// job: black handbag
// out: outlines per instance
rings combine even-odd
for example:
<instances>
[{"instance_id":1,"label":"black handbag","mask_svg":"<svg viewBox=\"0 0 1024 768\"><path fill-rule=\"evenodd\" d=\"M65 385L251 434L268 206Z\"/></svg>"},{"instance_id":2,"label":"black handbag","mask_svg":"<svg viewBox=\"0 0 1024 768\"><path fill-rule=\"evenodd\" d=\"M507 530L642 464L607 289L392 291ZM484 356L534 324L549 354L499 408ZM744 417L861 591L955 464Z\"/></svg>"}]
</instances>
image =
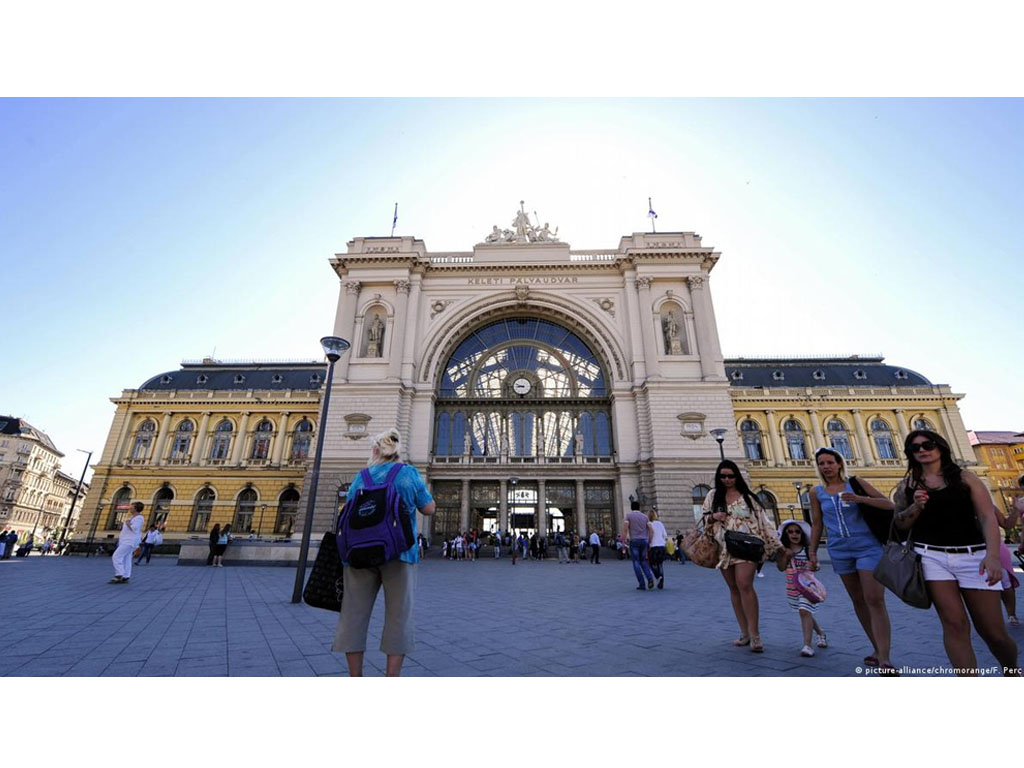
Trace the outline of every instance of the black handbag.
<instances>
[{"instance_id":1,"label":"black handbag","mask_svg":"<svg viewBox=\"0 0 1024 768\"><path fill-rule=\"evenodd\" d=\"M759 563L763 560L765 552L765 544L761 538L752 534L737 531L727 530L724 537L727 551L730 556L755 563Z\"/></svg>"},{"instance_id":2,"label":"black handbag","mask_svg":"<svg viewBox=\"0 0 1024 768\"><path fill-rule=\"evenodd\" d=\"M907 604L917 608L926 609L931 608L932 602L927 590L920 555L913 549L912 530L907 535L905 543L891 540L883 546L882 557L873 572L874 578Z\"/></svg>"},{"instance_id":3,"label":"black handbag","mask_svg":"<svg viewBox=\"0 0 1024 768\"><path fill-rule=\"evenodd\" d=\"M343 568L337 545L336 535L329 532L324 534L315 562L302 594L304 602L313 607L340 612L343 595Z\"/></svg>"},{"instance_id":4,"label":"black handbag","mask_svg":"<svg viewBox=\"0 0 1024 768\"><path fill-rule=\"evenodd\" d=\"M867 526L876 539L884 546L890 541L900 540L898 534L896 535L893 527L894 517L893 511L877 509L868 505L858 505ZM849 480L850 485L856 495L866 497L870 496L857 477L851 476Z\"/></svg>"}]
</instances>

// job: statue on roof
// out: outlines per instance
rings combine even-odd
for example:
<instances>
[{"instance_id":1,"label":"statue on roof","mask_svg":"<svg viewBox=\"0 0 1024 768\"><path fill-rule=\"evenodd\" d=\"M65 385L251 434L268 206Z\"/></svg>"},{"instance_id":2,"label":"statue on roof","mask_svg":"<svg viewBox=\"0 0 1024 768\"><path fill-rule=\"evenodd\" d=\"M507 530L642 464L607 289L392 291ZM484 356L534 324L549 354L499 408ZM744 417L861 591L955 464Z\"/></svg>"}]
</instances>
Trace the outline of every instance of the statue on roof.
<instances>
[{"instance_id":1,"label":"statue on roof","mask_svg":"<svg viewBox=\"0 0 1024 768\"><path fill-rule=\"evenodd\" d=\"M525 201L520 201L520 209L512 220L510 229L501 229L496 225L492 225L492 232L484 238L484 242L490 244L553 242L559 242L557 235L558 231L557 227L552 231L548 222L541 226L532 224L529 217L524 208Z\"/></svg>"}]
</instances>

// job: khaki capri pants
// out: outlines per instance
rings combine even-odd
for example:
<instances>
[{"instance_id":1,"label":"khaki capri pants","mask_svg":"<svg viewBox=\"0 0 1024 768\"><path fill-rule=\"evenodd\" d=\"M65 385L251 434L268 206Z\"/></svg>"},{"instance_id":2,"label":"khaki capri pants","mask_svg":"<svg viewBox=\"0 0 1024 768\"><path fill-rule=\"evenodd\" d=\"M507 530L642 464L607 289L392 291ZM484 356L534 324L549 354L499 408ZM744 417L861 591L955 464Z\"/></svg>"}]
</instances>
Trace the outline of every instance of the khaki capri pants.
<instances>
[{"instance_id":1,"label":"khaki capri pants","mask_svg":"<svg viewBox=\"0 0 1024 768\"><path fill-rule=\"evenodd\" d=\"M379 589L384 587L385 615L380 650L387 655L405 655L414 651L414 632L412 613L416 574L414 565L397 559L377 567L358 569L346 565L343 570L344 590L341 611L332 650L346 653L365 652L368 626Z\"/></svg>"}]
</instances>

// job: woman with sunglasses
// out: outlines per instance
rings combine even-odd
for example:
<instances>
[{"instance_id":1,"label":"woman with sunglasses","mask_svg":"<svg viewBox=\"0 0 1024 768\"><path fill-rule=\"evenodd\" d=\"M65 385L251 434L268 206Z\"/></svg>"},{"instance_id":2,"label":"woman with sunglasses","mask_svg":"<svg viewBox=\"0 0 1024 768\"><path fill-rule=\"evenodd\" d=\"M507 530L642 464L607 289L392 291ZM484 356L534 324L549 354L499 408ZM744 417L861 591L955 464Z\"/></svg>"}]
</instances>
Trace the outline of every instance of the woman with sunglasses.
<instances>
[{"instance_id":1,"label":"woman with sunglasses","mask_svg":"<svg viewBox=\"0 0 1024 768\"><path fill-rule=\"evenodd\" d=\"M720 569L729 589L731 602L741 633L734 643L737 647L749 646L752 652L761 653L764 649L759 632L759 602L753 585L758 566L781 548L781 544L761 505L753 495L735 463L724 459L716 468L714 489L705 498L703 506L705 514L710 516L712 534L719 545L721 556L716 568ZM738 531L758 536L764 543L764 554L759 562L751 562L729 554L725 541L725 531Z\"/></svg>"},{"instance_id":2,"label":"woman with sunglasses","mask_svg":"<svg viewBox=\"0 0 1024 768\"><path fill-rule=\"evenodd\" d=\"M810 494L811 518L811 532L807 558L813 571L819 568L817 553L823 529L827 532L829 553L833 569L840 578L853 605L856 615L874 651L863 659L865 667L874 667L887 674L893 674L895 670L890 659L891 626L885 603L885 588L874 578L873 571L882 556L882 545L870 530L864 516L863 506L890 511L895 505L863 479L858 481L866 495L857 495L845 473L845 462L841 453L831 448L820 448L815 454L815 461L823 483L815 487Z\"/></svg>"},{"instance_id":3,"label":"woman with sunglasses","mask_svg":"<svg viewBox=\"0 0 1024 768\"><path fill-rule=\"evenodd\" d=\"M977 674L977 660L971 644L971 622L1003 669L1004 675L1019 675L1017 646L1008 633L1003 618L1000 598L1002 571L999 552L1000 535L994 508L988 489L976 475L959 467L953 459L949 444L938 434L929 430L913 430L904 441L909 471L896 490L896 525L902 529L910 529L915 548L921 558L927 589L942 624L944 644L951 664L957 674Z\"/></svg>"}]
</instances>

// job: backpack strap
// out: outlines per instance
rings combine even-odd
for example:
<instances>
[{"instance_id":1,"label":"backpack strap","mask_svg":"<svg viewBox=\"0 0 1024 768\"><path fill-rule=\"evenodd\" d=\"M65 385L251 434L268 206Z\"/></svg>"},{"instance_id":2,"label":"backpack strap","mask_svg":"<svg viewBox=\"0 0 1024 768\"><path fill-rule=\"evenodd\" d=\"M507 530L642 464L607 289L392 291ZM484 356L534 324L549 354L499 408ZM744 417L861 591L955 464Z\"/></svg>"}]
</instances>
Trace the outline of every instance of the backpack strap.
<instances>
[{"instance_id":1,"label":"backpack strap","mask_svg":"<svg viewBox=\"0 0 1024 768\"><path fill-rule=\"evenodd\" d=\"M391 485L397 476L399 472L403 469L405 465L401 463L395 463L393 467L389 471L386 477L385 482L386 485Z\"/></svg>"},{"instance_id":2,"label":"backpack strap","mask_svg":"<svg viewBox=\"0 0 1024 768\"><path fill-rule=\"evenodd\" d=\"M364 487L369 487L375 485L371 474L369 468L365 468L359 473L362 478Z\"/></svg>"}]
</instances>

